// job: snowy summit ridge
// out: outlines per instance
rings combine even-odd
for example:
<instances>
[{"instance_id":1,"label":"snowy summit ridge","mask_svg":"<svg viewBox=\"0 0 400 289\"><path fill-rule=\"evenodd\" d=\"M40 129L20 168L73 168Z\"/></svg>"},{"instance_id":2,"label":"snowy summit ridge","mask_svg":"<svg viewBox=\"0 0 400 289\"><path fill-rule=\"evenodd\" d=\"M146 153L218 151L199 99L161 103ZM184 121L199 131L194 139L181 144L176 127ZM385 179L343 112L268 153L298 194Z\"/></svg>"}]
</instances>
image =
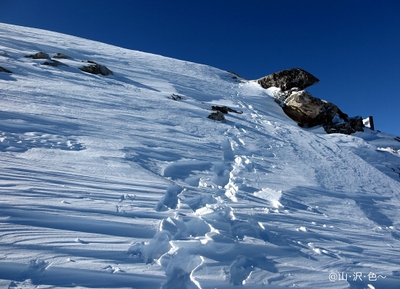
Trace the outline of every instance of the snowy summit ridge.
<instances>
[{"instance_id":1,"label":"snowy summit ridge","mask_svg":"<svg viewBox=\"0 0 400 289\"><path fill-rule=\"evenodd\" d=\"M7 70L0 72L0 156L1 168L0 191L0 287L5 288L203 288L281 288L292 287L315 288L400 288L399 248L400 244L400 183L399 138L367 129L352 135L326 134L321 127L301 128L284 114L272 97L278 88L263 89L257 82L243 80L230 73L208 66L120 48L71 36L36 29L0 24L0 66ZM224 123L207 118L213 106L226 107L240 113L227 112ZM78 68L100 64L112 72L108 75L92 74ZM39 52L49 54L49 60L24 57ZM69 56L54 59L55 55ZM42 65L46 61L55 65Z\"/></svg>"}]
</instances>

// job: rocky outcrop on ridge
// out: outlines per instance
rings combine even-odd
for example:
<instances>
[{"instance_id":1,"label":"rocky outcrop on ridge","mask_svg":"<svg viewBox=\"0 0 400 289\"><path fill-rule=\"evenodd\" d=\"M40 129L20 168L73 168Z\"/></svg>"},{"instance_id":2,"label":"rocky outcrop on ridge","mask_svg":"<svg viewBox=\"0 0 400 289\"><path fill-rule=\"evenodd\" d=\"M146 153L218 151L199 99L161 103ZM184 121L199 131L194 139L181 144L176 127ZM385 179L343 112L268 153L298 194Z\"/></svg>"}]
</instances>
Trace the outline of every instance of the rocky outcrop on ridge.
<instances>
[{"instance_id":1,"label":"rocky outcrop on ridge","mask_svg":"<svg viewBox=\"0 0 400 289\"><path fill-rule=\"evenodd\" d=\"M306 125L311 126L318 121L315 120L322 117L321 121L328 119L332 119L338 112L342 114L339 108L335 105L331 103L312 96L311 94L304 90L300 90L300 91L292 89L291 91L284 93L285 96L282 107L285 113L290 117L298 122L302 126Z\"/></svg>"},{"instance_id":2,"label":"rocky outcrop on ridge","mask_svg":"<svg viewBox=\"0 0 400 289\"><path fill-rule=\"evenodd\" d=\"M327 133L337 133L350 134L359 131L363 131L363 121L361 117L351 118L340 110L339 107L332 103L312 96L311 94L304 90L298 91L292 90L284 101L283 110L286 114L294 120L297 121L300 126L309 127L313 127L318 125L322 125Z\"/></svg>"},{"instance_id":3,"label":"rocky outcrop on ridge","mask_svg":"<svg viewBox=\"0 0 400 289\"><path fill-rule=\"evenodd\" d=\"M269 75L256 81L264 88L274 87L278 87L282 90L275 95L276 102L279 103L285 113L302 127L312 127L320 125L324 128L327 133L337 133L350 134L359 131L363 131L364 124L361 117L350 118L347 114L343 113L336 105L330 102L314 97L309 93L302 89L318 82L319 80L309 73L299 68L285 70Z\"/></svg>"},{"instance_id":4,"label":"rocky outcrop on ridge","mask_svg":"<svg viewBox=\"0 0 400 289\"><path fill-rule=\"evenodd\" d=\"M303 89L316 83L320 81L316 77L304 70L299 68L293 68L291 69L283 70L266 76L259 79L257 81L262 87L266 89L272 87L278 87L282 89L282 91L286 91L291 89L295 87L299 89Z\"/></svg>"},{"instance_id":5,"label":"rocky outcrop on ridge","mask_svg":"<svg viewBox=\"0 0 400 289\"><path fill-rule=\"evenodd\" d=\"M363 122L362 117L358 116L357 117L347 118L347 120L343 120L338 122L333 122L323 125L324 128L327 133L335 133L350 134L354 133L358 131L364 131L364 126Z\"/></svg>"}]
</instances>

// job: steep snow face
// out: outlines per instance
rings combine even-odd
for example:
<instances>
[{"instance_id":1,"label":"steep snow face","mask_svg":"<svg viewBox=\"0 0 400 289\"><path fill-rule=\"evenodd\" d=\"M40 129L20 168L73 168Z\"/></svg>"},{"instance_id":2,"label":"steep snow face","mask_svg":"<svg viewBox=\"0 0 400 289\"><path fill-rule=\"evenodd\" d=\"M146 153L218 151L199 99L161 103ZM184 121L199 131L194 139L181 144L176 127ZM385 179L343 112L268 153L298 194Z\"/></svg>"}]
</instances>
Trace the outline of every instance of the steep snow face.
<instances>
[{"instance_id":1,"label":"steep snow face","mask_svg":"<svg viewBox=\"0 0 400 289\"><path fill-rule=\"evenodd\" d=\"M1 166L0 189L0 288L58 288L62 287L101 288L229 288L239 284L247 288L276 288L295 287L318 288L399 288L400 284L400 217L398 213L400 185L399 138L368 130L354 135L326 135L321 128L304 130L287 118L272 98L274 88L265 91L255 82L241 80L227 72L207 66L124 49L75 37L39 30L0 24L0 65L14 73L0 73L0 158ZM39 51L53 55L60 52L71 58L58 60L65 64L56 67L41 65L45 61L23 57ZM228 106L244 114L227 114L225 123L207 119L212 105ZM88 60L104 65L114 73L108 76L92 75L77 69Z\"/></svg>"}]
</instances>

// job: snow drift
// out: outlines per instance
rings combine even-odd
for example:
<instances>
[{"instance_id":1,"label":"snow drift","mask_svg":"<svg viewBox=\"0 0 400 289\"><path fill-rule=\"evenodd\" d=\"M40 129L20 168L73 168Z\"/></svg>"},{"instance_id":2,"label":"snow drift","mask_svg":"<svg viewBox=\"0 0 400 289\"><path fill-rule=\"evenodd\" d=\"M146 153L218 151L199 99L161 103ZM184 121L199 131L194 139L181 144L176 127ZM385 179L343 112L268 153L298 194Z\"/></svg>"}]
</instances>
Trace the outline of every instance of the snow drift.
<instances>
[{"instance_id":1,"label":"snow drift","mask_svg":"<svg viewBox=\"0 0 400 289\"><path fill-rule=\"evenodd\" d=\"M228 288L239 286L246 288L400 288L400 227L399 204L400 181L399 138L367 129L352 135L325 134L321 127L309 129L300 128L284 114L273 98L275 87L265 90L255 81L245 81L230 73L212 67L116 47L70 36L36 29L0 24L0 66L11 72L0 72L0 288ZM227 114L225 123L208 119L212 106L226 106L243 114ZM90 74L78 68L89 62L106 66L113 73L107 76ZM45 60L24 57L39 52L69 56L56 59L63 65L42 65Z\"/></svg>"}]
</instances>

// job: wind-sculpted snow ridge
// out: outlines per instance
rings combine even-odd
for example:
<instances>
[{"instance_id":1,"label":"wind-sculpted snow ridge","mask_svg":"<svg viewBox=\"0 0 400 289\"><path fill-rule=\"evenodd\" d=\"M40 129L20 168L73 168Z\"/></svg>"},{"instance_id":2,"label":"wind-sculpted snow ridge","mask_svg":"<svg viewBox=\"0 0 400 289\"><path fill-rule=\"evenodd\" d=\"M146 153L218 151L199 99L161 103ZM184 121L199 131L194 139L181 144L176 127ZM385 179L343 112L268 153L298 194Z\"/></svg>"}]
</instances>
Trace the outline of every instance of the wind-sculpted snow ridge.
<instances>
[{"instance_id":1,"label":"wind-sculpted snow ridge","mask_svg":"<svg viewBox=\"0 0 400 289\"><path fill-rule=\"evenodd\" d=\"M0 24L0 65L14 73L5 75L0 72L0 224L0 288L13 288L232 288L238 286L245 288L400 288L400 217L398 213L400 185L399 140L394 136L369 130L351 135L325 134L322 128L304 129L297 126L283 113L272 97L274 88L265 91L256 82L241 80L227 72L207 66L124 49L75 37L34 29ZM89 74L78 69L87 59L105 65L114 73L107 76ZM61 53L69 57L57 60L67 65L54 66L42 65L43 60L23 57L40 51L52 56ZM214 105L225 106L244 113L227 115L224 123L207 119ZM170 95L182 96L173 100Z\"/></svg>"}]
</instances>

